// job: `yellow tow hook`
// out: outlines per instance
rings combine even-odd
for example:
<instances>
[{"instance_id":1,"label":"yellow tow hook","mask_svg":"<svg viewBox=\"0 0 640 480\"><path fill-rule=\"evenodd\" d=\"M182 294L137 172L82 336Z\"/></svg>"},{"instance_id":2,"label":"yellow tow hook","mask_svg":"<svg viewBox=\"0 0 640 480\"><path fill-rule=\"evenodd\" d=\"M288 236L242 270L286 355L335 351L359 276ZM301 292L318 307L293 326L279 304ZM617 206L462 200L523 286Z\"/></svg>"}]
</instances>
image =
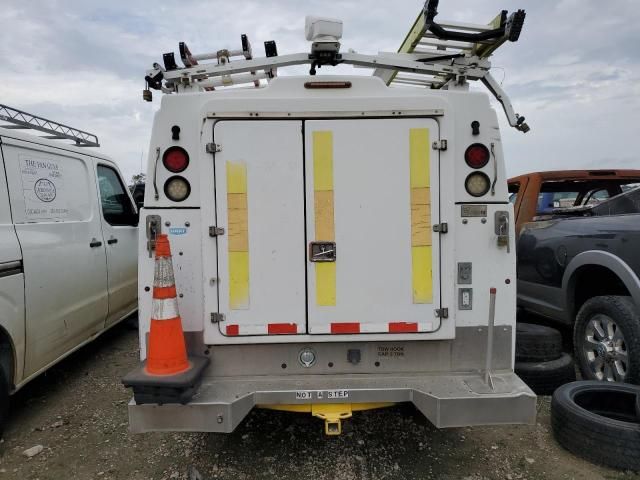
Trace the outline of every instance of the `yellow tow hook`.
<instances>
[{"instance_id":1,"label":"yellow tow hook","mask_svg":"<svg viewBox=\"0 0 640 480\"><path fill-rule=\"evenodd\" d=\"M325 434L333 436L342 434L342 420L352 417L352 407L350 403L337 403L335 404L312 404L312 408L311 412L313 416L317 417L325 421Z\"/></svg>"}]
</instances>

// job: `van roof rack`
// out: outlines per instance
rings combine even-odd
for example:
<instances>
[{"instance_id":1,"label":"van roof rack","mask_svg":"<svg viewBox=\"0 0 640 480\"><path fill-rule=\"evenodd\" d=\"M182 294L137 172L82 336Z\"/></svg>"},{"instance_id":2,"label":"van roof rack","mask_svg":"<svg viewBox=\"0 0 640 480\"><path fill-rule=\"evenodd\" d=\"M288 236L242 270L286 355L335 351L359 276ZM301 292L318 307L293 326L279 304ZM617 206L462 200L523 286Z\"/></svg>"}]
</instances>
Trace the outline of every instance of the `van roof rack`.
<instances>
[{"instance_id":1,"label":"van roof rack","mask_svg":"<svg viewBox=\"0 0 640 480\"><path fill-rule=\"evenodd\" d=\"M146 73L143 100L152 101L152 88L168 94L207 90L234 85L253 83L257 88L263 79L269 81L276 76L278 67L310 64L310 75L316 75L316 69L326 65L335 66L341 64L374 69L373 75L380 77L387 84L416 86L437 89L468 89L468 80L480 80L501 104L511 126L525 133L530 130L524 118L515 112L507 95L490 73L491 64L487 59L495 50L508 41L517 42L526 16L523 9L509 15L505 10L487 25L452 22L436 23L438 0L427 0L422 10L398 52L367 55L354 52L340 53L340 39L342 35L342 21L318 17L307 17L305 28L307 40L312 42L311 53L300 53L279 56L274 40L265 42L265 58L253 58L251 47L246 35L242 35L242 48L238 50L223 49L216 52L194 55L183 41L178 46L184 67L178 67L173 52L163 54L164 67L157 63ZM214 60L216 63L199 63L198 60ZM233 56L243 57L239 60L231 61Z\"/></svg>"},{"instance_id":2,"label":"van roof rack","mask_svg":"<svg viewBox=\"0 0 640 480\"><path fill-rule=\"evenodd\" d=\"M76 146L83 147L99 147L100 145L96 135L41 117L7 106L0 103L0 120L10 123L10 125L0 125L2 128L11 129L31 129L50 134L41 138L49 139L65 139L72 140Z\"/></svg>"}]
</instances>

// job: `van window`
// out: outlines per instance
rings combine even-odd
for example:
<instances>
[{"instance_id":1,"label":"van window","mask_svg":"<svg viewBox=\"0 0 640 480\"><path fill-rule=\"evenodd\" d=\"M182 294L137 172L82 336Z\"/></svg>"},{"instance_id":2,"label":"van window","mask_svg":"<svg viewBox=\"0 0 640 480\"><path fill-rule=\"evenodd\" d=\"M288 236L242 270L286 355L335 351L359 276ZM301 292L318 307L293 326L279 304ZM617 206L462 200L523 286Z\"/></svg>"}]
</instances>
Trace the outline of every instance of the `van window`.
<instances>
[{"instance_id":1,"label":"van window","mask_svg":"<svg viewBox=\"0 0 640 480\"><path fill-rule=\"evenodd\" d=\"M103 217L110 225L137 225L138 221L135 211L127 194L124 186L115 170L109 167L100 165L97 167L99 187Z\"/></svg>"}]
</instances>

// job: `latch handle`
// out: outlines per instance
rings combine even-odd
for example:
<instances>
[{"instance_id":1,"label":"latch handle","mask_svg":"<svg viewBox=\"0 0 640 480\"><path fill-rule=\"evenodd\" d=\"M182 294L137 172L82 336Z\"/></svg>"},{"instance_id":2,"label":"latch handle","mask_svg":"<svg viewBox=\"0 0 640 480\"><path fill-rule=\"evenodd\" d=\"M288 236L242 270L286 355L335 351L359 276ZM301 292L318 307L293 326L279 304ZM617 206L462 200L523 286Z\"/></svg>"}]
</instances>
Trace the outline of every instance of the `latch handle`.
<instances>
[{"instance_id":1,"label":"latch handle","mask_svg":"<svg viewBox=\"0 0 640 480\"><path fill-rule=\"evenodd\" d=\"M509 223L509 211L496 211L494 215L495 225L495 233L497 236L497 245L500 247L506 246L507 252L510 253L510 246Z\"/></svg>"},{"instance_id":2,"label":"latch handle","mask_svg":"<svg viewBox=\"0 0 640 480\"><path fill-rule=\"evenodd\" d=\"M336 242L319 241L315 241L309 243L309 261L314 262L336 262Z\"/></svg>"},{"instance_id":3,"label":"latch handle","mask_svg":"<svg viewBox=\"0 0 640 480\"><path fill-rule=\"evenodd\" d=\"M161 217L158 215L150 215L146 217L146 225L147 247L149 258L152 258L153 252L155 248L157 236L161 233Z\"/></svg>"}]
</instances>

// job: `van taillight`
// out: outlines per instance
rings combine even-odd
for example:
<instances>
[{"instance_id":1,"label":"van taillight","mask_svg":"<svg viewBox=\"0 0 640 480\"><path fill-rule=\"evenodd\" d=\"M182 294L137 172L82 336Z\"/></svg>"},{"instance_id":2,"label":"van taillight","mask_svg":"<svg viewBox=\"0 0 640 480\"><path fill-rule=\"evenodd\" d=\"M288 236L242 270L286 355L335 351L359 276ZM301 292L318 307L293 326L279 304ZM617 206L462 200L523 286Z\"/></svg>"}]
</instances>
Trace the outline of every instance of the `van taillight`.
<instances>
[{"instance_id":1,"label":"van taillight","mask_svg":"<svg viewBox=\"0 0 640 480\"><path fill-rule=\"evenodd\" d=\"M476 143L471 145L466 149L465 154L465 160L468 166L475 169L478 169L486 166L489 161L490 155L488 148L484 145L480 143Z\"/></svg>"},{"instance_id":2,"label":"van taillight","mask_svg":"<svg viewBox=\"0 0 640 480\"><path fill-rule=\"evenodd\" d=\"M184 177L178 176L172 176L165 182L164 189L164 193L171 201L178 202L184 201L190 194L191 190L191 187L189 183Z\"/></svg>"},{"instance_id":3,"label":"van taillight","mask_svg":"<svg viewBox=\"0 0 640 480\"><path fill-rule=\"evenodd\" d=\"M485 195L489 191L490 187L490 180L488 176L482 172L473 172L466 177L465 184L465 188L468 194L474 197L480 197Z\"/></svg>"},{"instance_id":4,"label":"van taillight","mask_svg":"<svg viewBox=\"0 0 640 480\"><path fill-rule=\"evenodd\" d=\"M189 157L187 152L183 148L179 147L171 147L165 151L163 157L163 164L167 170L173 173L178 173L184 171L188 167L189 163Z\"/></svg>"}]
</instances>

